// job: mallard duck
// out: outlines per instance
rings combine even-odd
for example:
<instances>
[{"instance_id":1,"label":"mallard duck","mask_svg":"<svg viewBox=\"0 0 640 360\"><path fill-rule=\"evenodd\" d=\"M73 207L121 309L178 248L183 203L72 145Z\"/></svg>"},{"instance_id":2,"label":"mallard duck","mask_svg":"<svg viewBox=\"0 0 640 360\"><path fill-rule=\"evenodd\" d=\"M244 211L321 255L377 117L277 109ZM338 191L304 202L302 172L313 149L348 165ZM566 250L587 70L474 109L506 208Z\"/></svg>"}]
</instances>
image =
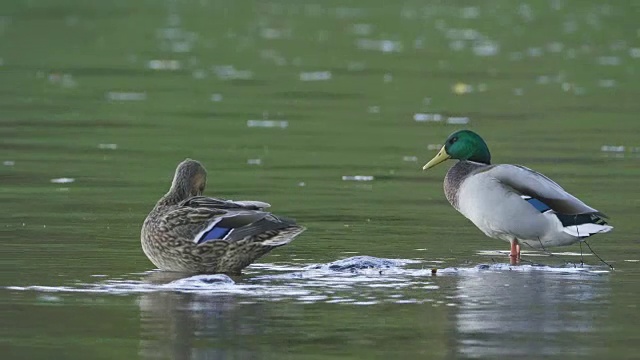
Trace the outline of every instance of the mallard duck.
<instances>
[{"instance_id":1,"label":"mallard duck","mask_svg":"<svg viewBox=\"0 0 640 360\"><path fill-rule=\"evenodd\" d=\"M446 140L444 145L434 158L424 165L423 170L427 170L449 159L459 159L457 163L448 170L444 180L444 191L447 199L453 207L472 222L487 236L511 242L510 257L513 263L520 259L520 244L536 249L573 244L595 234L609 232L614 227L607 225L604 214L586 204L566 191L559 185L544 175L523 166L506 164L492 165L490 152L484 140L474 132L467 129L452 133Z\"/></svg>"},{"instance_id":2,"label":"mallard duck","mask_svg":"<svg viewBox=\"0 0 640 360\"><path fill-rule=\"evenodd\" d=\"M268 203L257 201L235 201L202 196L206 185L207 173L205 169L198 161L187 159L178 164L170 189L157 203L145 219L141 232L141 240L143 251L153 264L162 270L195 273L216 273L239 274L241 270L274 248L287 244L306 229L293 220L271 214L263 209L270 207Z\"/></svg>"}]
</instances>

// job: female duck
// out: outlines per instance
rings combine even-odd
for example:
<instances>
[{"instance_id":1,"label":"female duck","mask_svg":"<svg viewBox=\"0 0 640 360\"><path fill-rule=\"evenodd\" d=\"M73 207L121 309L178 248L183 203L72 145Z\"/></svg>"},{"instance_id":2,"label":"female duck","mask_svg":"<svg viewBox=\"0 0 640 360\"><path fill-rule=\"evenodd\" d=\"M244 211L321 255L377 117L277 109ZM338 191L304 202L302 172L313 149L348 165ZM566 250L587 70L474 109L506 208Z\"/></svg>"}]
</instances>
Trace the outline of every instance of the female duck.
<instances>
[{"instance_id":1,"label":"female duck","mask_svg":"<svg viewBox=\"0 0 640 360\"><path fill-rule=\"evenodd\" d=\"M206 183L206 170L198 161L187 159L178 165L170 190L160 199L144 221L141 233L141 241L143 250L152 263L162 270L195 273L218 273L239 274L241 270L272 249L287 244L306 229L290 219L276 216L263 210L270 204L257 201L233 201L202 196Z\"/></svg>"},{"instance_id":2,"label":"female duck","mask_svg":"<svg viewBox=\"0 0 640 360\"><path fill-rule=\"evenodd\" d=\"M447 199L453 207L474 223L483 232L490 237L510 242L511 246L510 256L514 264L520 257L520 244L535 248L569 245L595 234L608 232L614 228L605 223L605 215L576 198L546 176L522 166L505 164L491 165L491 157L487 145L479 135L469 130L461 130L450 135L439 153L422 168L427 170L448 159L459 159L457 163L449 169L444 180L444 191Z\"/></svg>"}]
</instances>

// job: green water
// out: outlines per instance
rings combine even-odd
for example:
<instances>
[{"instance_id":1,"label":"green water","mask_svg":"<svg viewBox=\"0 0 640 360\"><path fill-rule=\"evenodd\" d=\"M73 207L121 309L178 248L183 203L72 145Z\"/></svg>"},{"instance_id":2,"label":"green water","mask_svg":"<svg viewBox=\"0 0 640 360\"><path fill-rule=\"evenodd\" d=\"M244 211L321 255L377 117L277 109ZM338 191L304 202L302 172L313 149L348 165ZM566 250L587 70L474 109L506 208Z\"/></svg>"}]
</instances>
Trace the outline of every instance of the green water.
<instances>
[{"instance_id":1,"label":"green water","mask_svg":"<svg viewBox=\"0 0 640 360\"><path fill-rule=\"evenodd\" d=\"M183 1L5 1L0 4L0 239L0 342L4 359L255 358L329 359L366 358L498 358L506 355L533 358L633 358L638 356L639 234L640 124L636 116L640 111L640 12L632 2L566 1L405 2ZM615 232L592 238L590 245L617 270L603 273L543 271L472 271L477 264L508 261L503 255L485 256L482 251L507 249L505 243L487 238L446 203L441 184L447 165L426 173L419 168L437 152L429 148L463 125L413 121L416 112L469 118L468 127L482 134L490 146L494 162L519 163L547 174L585 202L609 215ZM186 157L198 158L209 170L207 194L234 199L253 199L271 202L274 212L295 218L309 229L288 246L274 250L234 281L243 292L141 291L141 284L174 280L149 280L158 275L140 249L139 228L146 214L168 187L176 164ZM303 268L356 255L419 261L396 271L307 275ZM288 120L287 128L248 128L247 120ZM528 259L556 266L581 258L568 254ZM467 269L432 278L425 269ZM371 175L371 182L342 181L342 175ZM329 80L302 81L305 72L322 72ZM596 270L608 270L592 255L584 260ZM175 69L150 69L152 60ZM603 151L603 146L625 146L617 152ZM579 253L579 245L555 250ZM58 178L74 178L72 183L51 183ZM276 277L302 271L301 278ZM472 92L455 94L454 85Z\"/></svg>"}]
</instances>

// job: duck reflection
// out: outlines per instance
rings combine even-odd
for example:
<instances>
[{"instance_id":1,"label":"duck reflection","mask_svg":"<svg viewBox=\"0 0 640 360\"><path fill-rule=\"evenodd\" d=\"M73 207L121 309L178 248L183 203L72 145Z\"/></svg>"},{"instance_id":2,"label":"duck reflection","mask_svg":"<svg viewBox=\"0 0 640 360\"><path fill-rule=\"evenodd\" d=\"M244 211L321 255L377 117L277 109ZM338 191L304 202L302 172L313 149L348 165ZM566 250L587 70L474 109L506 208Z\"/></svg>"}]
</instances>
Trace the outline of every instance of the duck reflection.
<instances>
[{"instance_id":1,"label":"duck reflection","mask_svg":"<svg viewBox=\"0 0 640 360\"><path fill-rule=\"evenodd\" d=\"M458 353L464 357L477 358L501 358L505 356L533 356L537 358L547 355L570 354L574 355L587 354L594 349L585 348L585 337L592 336L596 338L594 331L602 313L602 304L606 302L609 290L606 276L550 273L545 271L532 270L527 272L517 271L482 271L460 277L457 288L458 311L454 313L454 319Z\"/></svg>"},{"instance_id":2,"label":"duck reflection","mask_svg":"<svg viewBox=\"0 0 640 360\"><path fill-rule=\"evenodd\" d=\"M259 320L262 316L262 304L240 304L242 299L232 295L178 293L174 292L150 292L139 297L139 303L141 326L141 337L139 349L140 357L146 359L226 359L230 358L253 359L260 358L256 344L251 341L265 332L264 322ZM160 284L172 282L186 276L174 273L153 272L145 280L151 283Z\"/></svg>"}]
</instances>

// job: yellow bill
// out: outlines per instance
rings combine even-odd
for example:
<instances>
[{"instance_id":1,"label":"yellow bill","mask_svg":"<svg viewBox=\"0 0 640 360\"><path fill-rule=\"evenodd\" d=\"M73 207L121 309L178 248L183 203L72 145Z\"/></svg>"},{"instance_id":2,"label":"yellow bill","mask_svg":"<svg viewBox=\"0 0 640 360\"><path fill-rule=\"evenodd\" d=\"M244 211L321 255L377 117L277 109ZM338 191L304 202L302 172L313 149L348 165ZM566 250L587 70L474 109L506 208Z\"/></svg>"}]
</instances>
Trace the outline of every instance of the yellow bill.
<instances>
[{"instance_id":1,"label":"yellow bill","mask_svg":"<svg viewBox=\"0 0 640 360\"><path fill-rule=\"evenodd\" d=\"M423 170L426 170L431 168L449 159L450 155L446 153L445 147L443 146L436 156L430 160L427 164L423 166Z\"/></svg>"}]
</instances>

